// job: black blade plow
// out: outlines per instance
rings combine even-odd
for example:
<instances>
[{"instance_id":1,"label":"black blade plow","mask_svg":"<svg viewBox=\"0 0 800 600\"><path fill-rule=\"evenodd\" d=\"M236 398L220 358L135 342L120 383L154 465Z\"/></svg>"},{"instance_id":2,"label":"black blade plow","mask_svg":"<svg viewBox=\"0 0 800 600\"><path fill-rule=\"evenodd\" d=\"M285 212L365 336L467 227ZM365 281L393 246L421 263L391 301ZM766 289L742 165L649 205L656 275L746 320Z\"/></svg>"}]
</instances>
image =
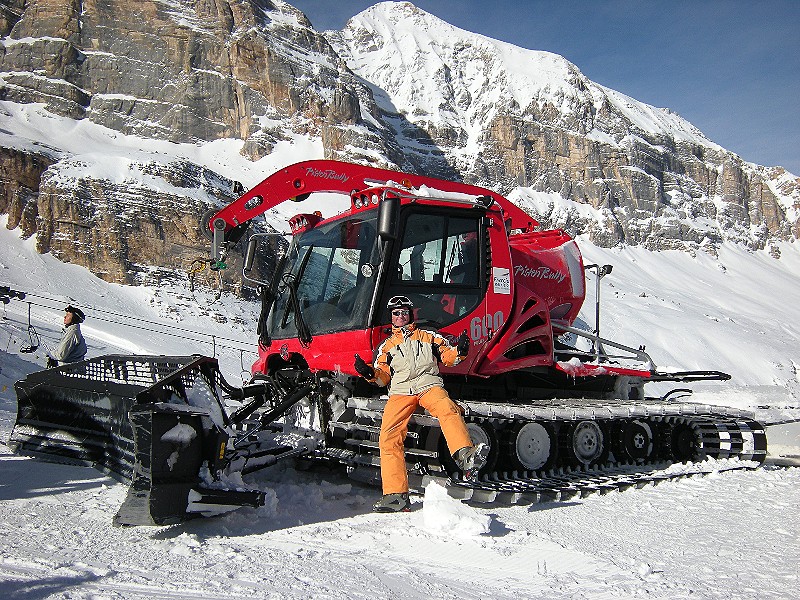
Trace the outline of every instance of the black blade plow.
<instances>
[{"instance_id":1,"label":"black blade plow","mask_svg":"<svg viewBox=\"0 0 800 600\"><path fill-rule=\"evenodd\" d=\"M18 400L18 416L8 444L14 451L53 461L93 466L119 480L130 484L127 497L114 519L117 525L167 525L200 516L209 516L241 507L263 505L264 493L256 490L226 489L221 473L227 463L228 440L233 431L221 400L220 386L225 386L215 359L199 356L132 356L110 355L33 373L15 384Z\"/></svg>"}]
</instances>

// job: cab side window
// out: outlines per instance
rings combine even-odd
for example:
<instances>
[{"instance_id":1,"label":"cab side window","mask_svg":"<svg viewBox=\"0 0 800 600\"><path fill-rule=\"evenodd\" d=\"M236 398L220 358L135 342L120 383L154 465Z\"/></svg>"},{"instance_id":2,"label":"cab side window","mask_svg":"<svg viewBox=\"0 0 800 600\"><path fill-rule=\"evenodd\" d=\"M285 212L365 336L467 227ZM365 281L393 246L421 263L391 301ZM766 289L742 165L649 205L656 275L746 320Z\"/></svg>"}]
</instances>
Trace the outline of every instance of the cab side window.
<instances>
[{"instance_id":1,"label":"cab side window","mask_svg":"<svg viewBox=\"0 0 800 600\"><path fill-rule=\"evenodd\" d=\"M396 272L389 282L387 298L397 294L408 295L418 308L417 320L439 326L453 322L471 310L482 296L481 291L485 286L480 276L483 259L480 242L481 219L451 216L446 214L412 213L407 216L403 229L404 234L398 245Z\"/></svg>"}]
</instances>

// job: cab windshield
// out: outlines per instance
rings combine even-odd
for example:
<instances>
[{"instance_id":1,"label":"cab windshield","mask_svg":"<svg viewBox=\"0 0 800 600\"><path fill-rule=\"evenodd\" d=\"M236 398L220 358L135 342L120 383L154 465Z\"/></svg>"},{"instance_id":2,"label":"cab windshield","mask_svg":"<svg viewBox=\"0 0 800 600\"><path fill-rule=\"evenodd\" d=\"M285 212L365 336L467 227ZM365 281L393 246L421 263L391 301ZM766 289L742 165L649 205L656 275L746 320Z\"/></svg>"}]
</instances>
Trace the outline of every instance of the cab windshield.
<instances>
[{"instance_id":1,"label":"cab windshield","mask_svg":"<svg viewBox=\"0 0 800 600\"><path fill-rule=\"evenodd\" d=\"M297 308L311 335L366 328L368 315L376 278L369 268L362 269L363 264L377 265L376 232L376 210L325 224L295 237L292 242L276 290L276 299L269 317L269 332L273 339L286 339L297 335Z\"/></svg>"}]
</instances>

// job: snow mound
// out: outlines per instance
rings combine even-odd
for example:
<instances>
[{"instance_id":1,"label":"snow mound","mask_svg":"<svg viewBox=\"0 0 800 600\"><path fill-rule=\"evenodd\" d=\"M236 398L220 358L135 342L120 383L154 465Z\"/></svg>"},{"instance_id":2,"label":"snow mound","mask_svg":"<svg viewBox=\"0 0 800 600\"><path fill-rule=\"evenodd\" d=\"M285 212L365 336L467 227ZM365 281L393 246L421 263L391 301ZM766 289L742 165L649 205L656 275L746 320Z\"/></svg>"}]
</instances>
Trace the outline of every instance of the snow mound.
<instances>
[{"instance_id":1,"label":"snow mound","mask_svg":"<svg viewBox=\"0 0 800 600\"><path fill-rule=\"evenodd\" d=\"M489 533L491 521L491 517L476 510L449 496L445 488L436 482L431 482L426 486L423 504L423 519L424 527L429 531L437 534L454 536L462 538L476 536Z\"/></svg>"}]
</instances>

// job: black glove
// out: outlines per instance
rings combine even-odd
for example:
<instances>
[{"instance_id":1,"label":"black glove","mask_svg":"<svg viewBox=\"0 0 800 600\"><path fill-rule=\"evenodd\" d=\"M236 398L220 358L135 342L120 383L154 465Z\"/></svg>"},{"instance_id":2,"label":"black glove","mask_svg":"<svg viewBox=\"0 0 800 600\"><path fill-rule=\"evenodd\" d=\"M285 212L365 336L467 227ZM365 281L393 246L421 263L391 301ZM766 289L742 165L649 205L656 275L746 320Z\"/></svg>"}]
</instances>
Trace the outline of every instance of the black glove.
<instances>
[{"instance_id":1,"label":"black glove","mask_svg":"<svg viewBox=\"0 0 800 600\"><path fill-rule=\"evenodd\" d=\"M458 340L457 345L457 349L458 355L463 357L467 356L470 346L470 341L467 333L465 329L462 333Z\"/></svg>"},{"instance_id":2,"label":"black glove","mask_svg":"<svg viewBox=\"0 0 800 600\"><path fill-rule=\"evenodd\" d=\"M46 368L54 368L58 366L58 362L54 359L48 356L47 359L46 364Z\"/></svg>"},{"instance_id":3,"label":"black glove","mask_svg":"<svg viewBox=\"0 0 800 600\"><path fill-rule=\"evenodd\" d=\"M354 367L357 373L366 379L373 379L375 376L375 372L373 367L369 365L357 354L354 354L355 358Z\"/></svg>"}]
</instances>

